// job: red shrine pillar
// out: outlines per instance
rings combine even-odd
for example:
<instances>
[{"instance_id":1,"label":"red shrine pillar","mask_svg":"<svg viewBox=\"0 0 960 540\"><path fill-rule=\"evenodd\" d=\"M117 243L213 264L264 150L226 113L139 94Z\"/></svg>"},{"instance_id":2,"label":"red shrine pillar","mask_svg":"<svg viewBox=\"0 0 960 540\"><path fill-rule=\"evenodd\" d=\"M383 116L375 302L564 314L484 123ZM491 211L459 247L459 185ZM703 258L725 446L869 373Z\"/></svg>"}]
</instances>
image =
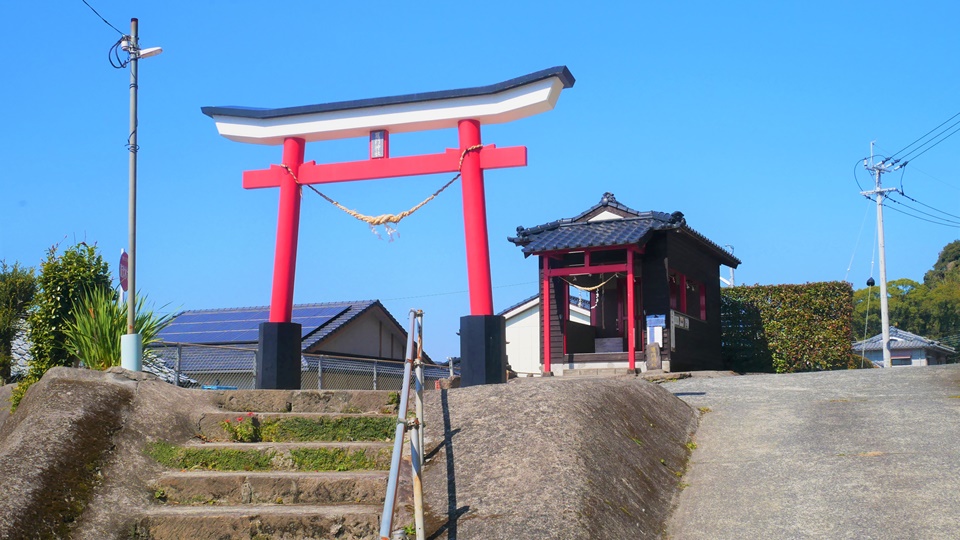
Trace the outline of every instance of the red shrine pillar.
<instances>
[{"instance_id":1,"label":"red shrine pillar","mask_svg":"<svg viewBox=\"0 0 960 540\"><path fill-rule=\"evenodd\" d=\"M462 189L466 255L471 315L460 318L461 362L461 386L467 386L506 382L505 318L493 314L492 292L483 171L481 167L481 152L477 149L466 151L481 144L480 123L476 120L459 120L458 125L460 152L463 157L460 166Z\"/></svg>"},{"instance_id":2,"label":"red shrine pillar","mask_svg":"<svg viewBox=\"0 0 960 540\"><path fill-rule=\"evenodd\" d=\"M486 218L484 180L479 151L473 150L464 155L461 167L464 227L471 315L493 315L493 308L489 250ZM481 144L480 123L475 120L460 120L458 124L460 151L463 152L467 149Z\"/></svg>"},{"instance_id":3,"label":"red shrine pillar","mask_svg":"<svg viewBox=\"0 0 960 540\"><path fill-rule=\"evenodd\" d=\"M302 329L300 324L292 322L292 313L302 187L298 181L300 169L304 159L305 139L290 137L283 141L282 167L278 181L280 190L273 284L269 321L259 324L258 352L256 360L255 388L260 389L301 389L301 367Z\"/></svg>"},{"instance_id":4,"label":"red shrine pillar","mask_svg":"<svg viewBox=\"0 0 960 540\"><path fill-rule=\"evenodd\" d=\"M300 167L304 162L305 140L301 138L285 138L283 145L282 164L290 169L280 180L280 193L272 295L269 322L288 323L292 320L293 295L294 289L302 186L297 181Z\"/></svg>"},{"instance_id":5,"label":"red shrine pillar","mask_svg":"<svg viewBox=\"0 0 960 540\"><path fill-rule=\"evenodd\" d=\"M628 366L631 371L636 370L636 320L635 287L634 252L632 248L627 250L627 310L627 321L628 329L627 333L628 345Z\"/></svg>"}]
</instances>

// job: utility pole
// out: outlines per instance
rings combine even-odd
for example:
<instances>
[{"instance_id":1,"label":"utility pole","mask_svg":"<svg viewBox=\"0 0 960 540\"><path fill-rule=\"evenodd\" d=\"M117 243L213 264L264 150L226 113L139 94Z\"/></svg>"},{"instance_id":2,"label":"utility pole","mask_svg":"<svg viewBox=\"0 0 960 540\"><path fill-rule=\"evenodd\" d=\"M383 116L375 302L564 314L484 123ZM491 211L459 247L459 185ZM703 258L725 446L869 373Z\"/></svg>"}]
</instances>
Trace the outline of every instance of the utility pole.
<instances>
[{"instance_id":1,"label":"utility pole","mask_svg":"<svg viewBox=\"0 0 960 540\"><path fill-rule=\"evenodd\" d=\"M158 47L141 50L139 46L138 27L138 19L131 18L131 34L124 37L123 50L129 53L130 77L130 107L128 148L129 152L129 202L128 225L127 333L121 337L121 366L132 371L142 371L142 336L137 333L135 328L136 314L136 230L137 176L137 153L139 149L137 141L138 113L138 60L159 54L163 50Z\"/></svg>"},{"instance_id":2,"label":"utility pole","mask_svg":"<svg viewBox=\"0 0 960 540\"><path fill-rule=\"evenodd\" d=\"M882 203L886 193L897 190L894 188L882 188L881 174L899 169L902 165L898 165L894 160L886 158L878 163L874 162L874 141L870 143L871 151L869 162L865 159L864 164L865 168L874 174L875 186L873 190L860 192L868 198L875 195L877 207L877 216L880 282L880 293L882 336L882 347L884 368L892 368L891 352L889 348L890 335L889 330L889 319L885 257L885 248L883 222Z\"/></svg>"}]
</instances>

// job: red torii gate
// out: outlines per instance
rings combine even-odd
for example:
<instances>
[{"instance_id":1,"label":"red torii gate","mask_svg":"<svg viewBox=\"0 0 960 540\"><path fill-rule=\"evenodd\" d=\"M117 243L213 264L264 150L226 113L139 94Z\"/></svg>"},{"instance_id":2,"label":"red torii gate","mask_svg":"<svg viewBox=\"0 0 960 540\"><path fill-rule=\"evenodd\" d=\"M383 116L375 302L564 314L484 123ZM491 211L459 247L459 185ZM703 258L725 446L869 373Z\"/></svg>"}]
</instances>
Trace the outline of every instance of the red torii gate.
<instances>
[{"instance_id":1,"label":"red torii gate","mask_svg":"<svg viewBox=\"0 0 960 540\"><path fill-rule=\"evenodd\" d=\"M220 135L237 142L283 146L282 165L271 165L269 169L243 172L243 188L250 189L280 187L280 197L272 295L269 320L261 328L257 387L299 388L300 358L300 330L291 326L302 185L306 185L441 173L461 173L464 222L471 317L493 317L493 307L483 170L527 165L526 147L499 148L481 143L480 125L512 121L553 109L562 89L574 86L575 79L566 67L560 66L484 87L276 109L259 109L236 107L202 107L202 112L215 120ZM436 154L401 157L389 157L389 134L452 127L459 129L459 148ZM306 142L370 136L370 156L367 160L325 164L304 161ZM466 370L469 353L461 350Z\"/></svg>"}]
</instances>

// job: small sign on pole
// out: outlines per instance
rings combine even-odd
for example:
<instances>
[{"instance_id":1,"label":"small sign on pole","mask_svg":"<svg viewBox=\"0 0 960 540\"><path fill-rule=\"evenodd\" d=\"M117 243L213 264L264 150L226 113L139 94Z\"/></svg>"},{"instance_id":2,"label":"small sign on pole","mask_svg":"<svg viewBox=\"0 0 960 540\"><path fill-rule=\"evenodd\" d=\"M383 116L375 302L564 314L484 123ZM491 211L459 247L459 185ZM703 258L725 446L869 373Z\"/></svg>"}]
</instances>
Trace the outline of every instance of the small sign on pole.
<instances>
[{"instance_id":1,"label":"small sign on pole","mask_svg":"<svg viewBox=\"0 0 960 540\"><path fill-rule=\"evenodd\" d=\"M125 293L128 288L128 256L125 251L121 253L119 268L119 276L121 288Z\"/></svg>"}]
</instances>

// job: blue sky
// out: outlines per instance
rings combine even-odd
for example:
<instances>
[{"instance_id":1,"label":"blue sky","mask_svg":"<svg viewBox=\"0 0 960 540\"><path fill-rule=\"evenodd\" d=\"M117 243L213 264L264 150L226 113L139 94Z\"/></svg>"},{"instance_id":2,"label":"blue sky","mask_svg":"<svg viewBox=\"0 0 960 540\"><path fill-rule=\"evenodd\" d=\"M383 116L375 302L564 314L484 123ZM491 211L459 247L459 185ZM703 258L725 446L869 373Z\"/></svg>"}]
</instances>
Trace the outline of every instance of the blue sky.
<instances>
[{"instance_id":1,"label":"blue sky","mask_svg":"<svg viewBox=\"0 0 960 540\"><path fill-rule=\"evenodd\" d=\"M278 192L241 189L241 172L280 162L281 149L234 143L219 136L201 105L290 106L491 84L554 65L567 65L578 81L549 113L483 130L484 143L528 146L529 166L485 173L495 309L500 310L536 292L536 262L505 240L515 229L575 215L612 191L622 203L640 210L683 211L690 225L721 245L732 244L743 263L736 273L738 283L795 283L848 279L860 288L870 274L875 208L859 195L852 170L874 139L880 153L897 151L960 110L958 4L947 2L698 2L547 3L487 2L129 2L89 0L108 21L128 32L130 17L139 17L142 47L163 46L163 55L141 61L137 286L165 310L267 305L270 300ZM0 54L3 139L0 154L0 259L36 266L54 243L96 242L114 269L127 239L128 71L110 68L106 52L119 36L78 0L5 3L0 10ZM435 358L458 354L458 317L469 313L459 183L400 225L397 241L378 240L368 228L304 190L295 301L299 303L378 298L400 319L412 307L425 309L426 347ZM958 238L957 230L886 212L888 277L920 279L945 244ZM956 135L909 164L903 177L904 192L922 202L960 216L960 178L953 167L960 145ZM323 188L328 195L367 214L396 213L417 203L449 179L441 175L338 184ZM392 137L391 155L434 153L458 144L453 130ZM328 163L366 157L365 139L308 144L306 158ZM900 172L884 176L885 185L900 185ZM859 170L865 188L870 176Z\"/></svg>"}]
</instances>

